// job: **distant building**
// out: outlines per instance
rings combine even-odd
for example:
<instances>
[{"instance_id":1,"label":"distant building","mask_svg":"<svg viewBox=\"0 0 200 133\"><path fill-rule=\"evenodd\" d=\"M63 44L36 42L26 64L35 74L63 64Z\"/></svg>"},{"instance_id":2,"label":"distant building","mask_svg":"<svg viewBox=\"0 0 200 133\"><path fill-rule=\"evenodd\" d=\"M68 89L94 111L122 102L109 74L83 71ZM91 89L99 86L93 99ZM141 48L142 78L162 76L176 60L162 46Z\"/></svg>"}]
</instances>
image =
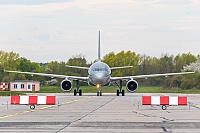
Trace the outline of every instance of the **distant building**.
<instances>
[{"instance_id":1,"label":"distant building","mask_svg":"<svg viewBox=\"0 0 200 133\"><path fill-rule=\"evenodd\" d=\"M32 92L36 91L39 91L40 89L40 82L38 81L24 80L16 80L18 81L14 81L10 82L10 91L34 91Z\"/></svg>"},{"instance_id":2,"label":"distant building","mask_svg":"<svg viewBox=\"0 0 200 133\"><path fill-rule=\"evenodd\" d=\"M0 82L0 91L5 90L9 90L8 87L9 89L8 84L7 82L6 82Z\"/></svg>"}]
</instances>

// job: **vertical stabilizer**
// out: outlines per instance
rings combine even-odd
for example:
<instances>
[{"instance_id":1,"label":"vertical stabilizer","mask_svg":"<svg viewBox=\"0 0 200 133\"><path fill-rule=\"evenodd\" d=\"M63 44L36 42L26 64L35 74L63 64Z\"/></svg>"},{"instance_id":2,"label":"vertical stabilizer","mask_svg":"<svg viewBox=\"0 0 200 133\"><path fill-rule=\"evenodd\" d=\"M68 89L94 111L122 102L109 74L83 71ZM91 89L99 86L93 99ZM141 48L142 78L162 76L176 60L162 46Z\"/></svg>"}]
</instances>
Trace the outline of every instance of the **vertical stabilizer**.
<instances>
[{"instance_id":1,"label":"vertical stabilizer","mask_svg":"<svg viewBox=\"0 0 200 133\"><path fill-rule=\"evenodd\" d=\"M100 62L101 61L100 50L100 32L99 30L99 34L98 47L98 61Z\"/></svg>"}]
</instances>

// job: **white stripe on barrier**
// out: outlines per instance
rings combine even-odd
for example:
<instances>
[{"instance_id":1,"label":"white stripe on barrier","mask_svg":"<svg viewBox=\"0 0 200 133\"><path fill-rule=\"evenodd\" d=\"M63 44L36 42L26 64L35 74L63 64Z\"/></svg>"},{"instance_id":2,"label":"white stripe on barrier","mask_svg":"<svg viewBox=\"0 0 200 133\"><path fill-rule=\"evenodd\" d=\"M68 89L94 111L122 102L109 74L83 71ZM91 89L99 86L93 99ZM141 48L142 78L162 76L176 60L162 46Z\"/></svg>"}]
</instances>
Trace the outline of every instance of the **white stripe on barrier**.
<instances>
[{"instance_id":1,"label":"white stripe on barrier","mask_svg":"<svg viewBox=\"0 0 200 133\"><path fill-rule=\"evenodd\" d=\"M28 104L29 102L29 97L27 96L20 96L20 104Z\"/></svg>"},{"instance_id":2,"label":"white stripe on barrier","mask_svg":"<svg viewBox=\"0 0 200 133\"><path fill-rule=\"evenodd\" d=\"M169 105L178 105L178 97L176 96L170 96L169 99Z\"/></svg>"},{"instance_id":3,"label":"white stripe on barrier","mask_svg":"<svg viewBox=\"0 0 200 133\"><path fill-rule=\"evenodd\" d=\"M46 104L46 96L38 96L38 100L37 103L40 104Z\"/></svg>"},{"instance_id":4,"label":"white stripe on barrier","mask_svg":"<svg viewBox=\"0 0 200 133\"><path fill-rule=\"evenodd\" d=\"M159 105L160 103L160 96L153 96L152 95L151 100L152 105Z\"/></svg>"}]
</instances>

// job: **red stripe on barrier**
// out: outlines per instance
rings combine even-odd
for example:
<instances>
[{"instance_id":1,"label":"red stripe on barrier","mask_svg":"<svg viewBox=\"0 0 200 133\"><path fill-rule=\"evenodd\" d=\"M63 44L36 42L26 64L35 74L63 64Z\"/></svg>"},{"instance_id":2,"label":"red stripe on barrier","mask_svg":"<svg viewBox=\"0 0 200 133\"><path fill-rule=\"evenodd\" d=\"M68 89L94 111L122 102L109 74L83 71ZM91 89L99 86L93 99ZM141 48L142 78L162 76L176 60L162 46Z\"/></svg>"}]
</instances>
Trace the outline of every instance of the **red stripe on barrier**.
<instances>
[{"instance_id":1,"label":"red stripe on barrier","mask_svg":"<svg viewBox=\"0 0 200 133\"><path fill-rule=\"evenodd\" d=\"M169 96L160 96L160 105L169 105Z\"/></svg>"},{"instance_id":2,"label":"red stripe on barrier","mask_svg":"<svg viewBox=\"0 0 200 133\"><path fill-rule=\"evenodd\" d=\"M20 96L11 96L11 104L19 104L20 102Z\"/></svg>"},{"instance_id":3,"label":"red stripe on barrier","mask_svg":"<svg viewBox=\"0 0 200 133\"><path fill-rule=\"evenodd\" d=\"M142 105L151 105L151 96L143 96L142 99Z\"/></svg>"},{"instance_id":4,"label":"red stripe on barrier","mask_svg":"<svg viewBox=\"0 0 200 133\"><path fill-rule=\"evenodd\" d=\"M27 103L32 104L37 104L38 98L38 96L29 96L29 102Z\"/></svg>"},{"instance_id":5,"label":"red stripe on barrier","mask_svg":"<svg viewBox=\"0 0 200 133\"><path fill-rule=\"evenodd\" d=\"M56 101L55 96L47 96L46 99L46 104L49 105L55 105L55 99Z\"/></svg>"},{"instance_id":6,"label":"red stripe on barrier","mask_svg":"<svg viewBox=\"0 0 200 133\"><path fill-rule=\"evenodd\" d=\"M181 96L179 96L178 99L178 105L187 105L187 97Z\"/></svg>"}]
</instances>

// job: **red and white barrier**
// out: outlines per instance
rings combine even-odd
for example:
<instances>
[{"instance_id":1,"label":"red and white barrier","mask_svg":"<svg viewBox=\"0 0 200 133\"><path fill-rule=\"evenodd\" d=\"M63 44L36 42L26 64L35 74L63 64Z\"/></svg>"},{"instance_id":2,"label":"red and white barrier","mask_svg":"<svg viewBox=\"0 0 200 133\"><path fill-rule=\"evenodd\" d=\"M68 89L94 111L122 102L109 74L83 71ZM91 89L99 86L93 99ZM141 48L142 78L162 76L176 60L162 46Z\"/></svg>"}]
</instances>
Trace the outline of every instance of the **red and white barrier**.
<instances>
[{"instance_id":1,"label":"red and white barrier","mask_svg":"<svg viewBox=\"0 0 200 133\"><path fill-rule=\"evenodd\" d=\"M11 98L10 103L12 104L27 105L55 105L56 103L56 97L54 96L11 96Z\"/></svg>"},{"instance_id":2,"label":"red and white barrier","mask_svg":"<svg viewBox=\"0 0 200 133\"><path fill-rule=\"evenodd\" d=\"M166 109L166 105L173 106L183 105L187 105L188 101L187 103L187 97L185 96L142 96L142 105L161 105L162 107L162 109Z\"/></svg>"}]
</instances>

